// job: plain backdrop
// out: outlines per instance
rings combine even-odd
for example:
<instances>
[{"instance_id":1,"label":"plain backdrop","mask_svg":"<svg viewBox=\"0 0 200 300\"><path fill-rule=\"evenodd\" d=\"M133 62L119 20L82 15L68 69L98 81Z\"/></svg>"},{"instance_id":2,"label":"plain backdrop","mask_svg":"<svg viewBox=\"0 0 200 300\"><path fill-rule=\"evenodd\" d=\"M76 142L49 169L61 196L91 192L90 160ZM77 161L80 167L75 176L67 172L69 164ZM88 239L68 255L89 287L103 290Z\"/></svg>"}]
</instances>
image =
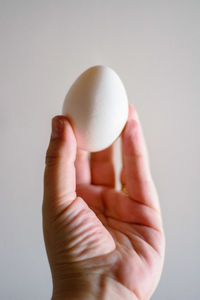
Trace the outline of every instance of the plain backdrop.
<instances>
[{"instance_id":1,"label":"plain backdrop","mask_svg":"<svg viewBox=\"0 0 200 300\"><path fill-rule=\"evenodd\" d=\"M139 114L148 146L153 176L159 193L167 241L165 263L161 281L151 300L200 300L200 199L199 195L200 177L200 8L200 0L171 0L166 1L110 0L20 1L0 0L0 162L0 300L47 300L51 298L52 286L50 272L43 241L41 217L44 159L49 139L51 119L55 114L60 114L64 97L75 78L88 67L98 64L108 65L118 73L125 85L130 103L134 104ZM119 174L121 163L118 140L116 144L116 170Z\"/></svg>"}]
</instances>

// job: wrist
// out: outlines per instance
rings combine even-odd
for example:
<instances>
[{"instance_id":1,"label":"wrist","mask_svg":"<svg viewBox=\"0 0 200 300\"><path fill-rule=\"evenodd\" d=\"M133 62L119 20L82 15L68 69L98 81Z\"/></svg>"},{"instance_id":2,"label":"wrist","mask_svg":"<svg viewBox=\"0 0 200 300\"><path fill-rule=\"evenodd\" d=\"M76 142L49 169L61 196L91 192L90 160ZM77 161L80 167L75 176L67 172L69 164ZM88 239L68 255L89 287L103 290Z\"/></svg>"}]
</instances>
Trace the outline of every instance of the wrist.
<instances>
[{"instance_id":1,"label":"wrist","mask_svg":"<svg viewBox=\"0 0 200 300\"><path fill-rule=\"evenodd\" d=\"M90 276L77 280L73 278L69 279L69 280L57 283L54 286L52 298L51 300L98 300L114 300L112 299L119 300L139 300L134 293L120 283L113 279L109 277L103 275L101 276L93 274L90 279Z\"/></svg>"}]
</instances>

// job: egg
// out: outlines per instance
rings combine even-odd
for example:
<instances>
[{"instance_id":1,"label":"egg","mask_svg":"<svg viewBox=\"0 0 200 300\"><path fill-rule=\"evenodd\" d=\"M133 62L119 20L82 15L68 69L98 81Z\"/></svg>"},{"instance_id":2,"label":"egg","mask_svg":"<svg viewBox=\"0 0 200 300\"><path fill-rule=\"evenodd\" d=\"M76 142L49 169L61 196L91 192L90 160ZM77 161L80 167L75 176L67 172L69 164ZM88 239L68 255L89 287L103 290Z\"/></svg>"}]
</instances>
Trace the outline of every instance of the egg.
<instances>
[{"instance_id":1,"label":"egg","mask_svg":"<svg viewBox=\"0 0 200 300\"><path fill-rule=\"evenodd\" d=\"M90 68L83 72L74 82L66 95L63 106L62 113L69 118L72 124L77 142L77 146L81 149L91 152L95 152L100 151L110 146L120 135L125 125L128 118L128 101L126 91L122 82L117 74L110 67L99 65Z\"/></svg>"}]
</instances>

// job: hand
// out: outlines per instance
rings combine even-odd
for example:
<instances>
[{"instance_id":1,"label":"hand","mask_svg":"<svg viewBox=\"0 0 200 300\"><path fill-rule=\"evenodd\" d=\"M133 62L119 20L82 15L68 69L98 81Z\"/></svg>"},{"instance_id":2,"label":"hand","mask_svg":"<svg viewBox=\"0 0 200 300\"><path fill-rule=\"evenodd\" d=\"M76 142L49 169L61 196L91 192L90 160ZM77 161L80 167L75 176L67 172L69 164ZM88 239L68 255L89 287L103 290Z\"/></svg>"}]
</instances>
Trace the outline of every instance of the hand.
<instances>
[{"instance_id":1,"label":"hand","mask_svg":"<svg viewBox=\"0 0 200 300\"><path fill-rule=\"evenodd\" d=\"M115 178L113 160L113 145L105 150L90 154L82 150L77 150L77 146L73 128L68 117L58 116L53 119L52 124L53 129L46 157L46 165L44 179L43 224L44 237L53 280L53 294L52 299L104 299L108 300L127 299L149 299L156 287L160 278L164 257L165 241L157 193L151 176L145 144L140 123L136 112L133 107L129 104L129 118L121 135L122 147L122 158L123 164L120 178L122 183L123 191L115 191Z\"/></svg>"}]
</instances>

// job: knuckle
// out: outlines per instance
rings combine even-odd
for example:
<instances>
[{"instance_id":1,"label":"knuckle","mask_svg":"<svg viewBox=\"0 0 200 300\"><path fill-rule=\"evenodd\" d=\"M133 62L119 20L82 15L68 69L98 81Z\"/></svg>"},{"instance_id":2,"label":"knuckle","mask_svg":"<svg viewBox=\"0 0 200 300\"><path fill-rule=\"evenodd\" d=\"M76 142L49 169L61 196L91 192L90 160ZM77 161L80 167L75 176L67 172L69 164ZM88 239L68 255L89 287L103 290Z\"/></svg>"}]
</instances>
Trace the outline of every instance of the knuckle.
<instances>
[{"instance_id":1,"label":"knuckle","mask_svg":"<svg viewBox=\"0 0 200 300\"><path fill-rule=\"evenodd\" d=\"M49 154L47 154L45 160L45 164L46 166L50 166L55 165L58 158L57 159L57 155Z\"/></svg>"},{"instance_id":2,"label":"knuckle","mask_svg":"<svg viewBox=\"0 0 200 300\"><path fill-rule=\"evenodd\" d=\"M46 166L51 166L56 164L58 160L60 155L58 149L57 150L55 146L49 146L49 148L48 148L46 153L45 162Z\"/></svg>"}]
</instances>

